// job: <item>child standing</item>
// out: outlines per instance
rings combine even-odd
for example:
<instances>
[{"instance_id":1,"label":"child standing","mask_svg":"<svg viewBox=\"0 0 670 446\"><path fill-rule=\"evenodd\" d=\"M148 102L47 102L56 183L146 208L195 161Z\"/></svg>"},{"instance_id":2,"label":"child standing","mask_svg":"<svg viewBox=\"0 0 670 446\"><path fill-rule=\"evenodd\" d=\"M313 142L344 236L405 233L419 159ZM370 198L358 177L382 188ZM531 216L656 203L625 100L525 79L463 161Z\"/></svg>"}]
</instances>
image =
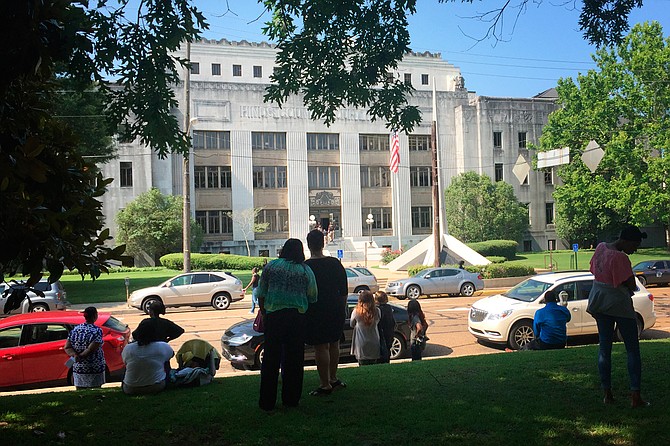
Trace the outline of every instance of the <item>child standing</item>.
<instances>
[{"instance_id":1,"label":"child standing","mask_svg":"<svg viewBox=\"0 0 670 446\"><path fill-rule=\"evenodd\" d=\"M410 339L412 360L422 360L422 352L425 348L427 339L426 334L428 326L425 316L417 299L410 299L407 306L408 318L411 331L411 335Z\"/></svg>"},{"instance_id":2,"label":"child standing","mask_svg":"<svg viewBox=\"0 0 670 446\"><path fill-rule=\"evenodd\" d=\"M373 293L369 291L364 291L359 294L357 306L352 312L350 320L350 325L353 329L351 353L357 358L359 365L367 365L377 363L380 356L380 339L377 326L381 318L380 310L375 306Z\"/></svg>"}]
</instances>

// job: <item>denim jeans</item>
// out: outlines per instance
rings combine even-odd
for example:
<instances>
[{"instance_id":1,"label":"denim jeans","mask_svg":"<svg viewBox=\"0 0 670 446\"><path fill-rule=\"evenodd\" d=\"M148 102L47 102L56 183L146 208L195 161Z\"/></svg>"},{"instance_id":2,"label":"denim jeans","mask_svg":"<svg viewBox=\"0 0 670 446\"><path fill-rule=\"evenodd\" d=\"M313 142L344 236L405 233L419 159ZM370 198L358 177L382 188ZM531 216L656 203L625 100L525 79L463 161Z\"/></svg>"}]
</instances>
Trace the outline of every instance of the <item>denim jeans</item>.
<instances>
[{"instance_id":1,"label":"denim jeans","mask_svg":"<svg viewBox=\"0 0 670 446\"><path fill-rule=\"evenodd\" d=\"M257 288L252 288L252 293L251 297L252 305L250 312L254 312L256 307L258 304L257 289L259 288L255 287Z\"/></svg>"},{"instance_id":2,"label":"denim jeans","mask_svg":"<svg viewBox=\"0 0 670 446\"><path fill-rule=\"evenodd\" d=\"M641 383L641 358L639 344L637 323L635 319L616 317L601 314L593 315L597 322L599 337L599 343L598 366L601 382L602 389L611 389L611 358L612 346L616 324L623 339L627 353L627 364L631 391L639 391Z\"/></svg>"}]
</instances>

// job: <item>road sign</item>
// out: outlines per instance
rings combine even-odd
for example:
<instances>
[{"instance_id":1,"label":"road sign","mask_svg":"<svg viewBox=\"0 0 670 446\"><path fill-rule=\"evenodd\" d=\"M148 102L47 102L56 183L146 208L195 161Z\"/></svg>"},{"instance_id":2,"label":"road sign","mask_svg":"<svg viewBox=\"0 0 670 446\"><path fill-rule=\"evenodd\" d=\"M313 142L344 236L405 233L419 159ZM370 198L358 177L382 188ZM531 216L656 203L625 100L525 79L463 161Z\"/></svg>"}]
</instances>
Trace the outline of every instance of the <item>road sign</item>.
<instances>
[{"instance_id":1,"label":"road sign","mask_svg":"<svg viewBox=\"0 0 670 446\"><path fill-rule=\"evenodd\" d=\"M343 257L343 251L342 249L338 249L337 252L337 257L338 259L342 259Z\"/></svg>"},{"instance_id":2,"label":"road sign","mask_svg":"<svg viewBox=\"0 0 670 446\"><path fill-rule=\"evenodd\" d=\"M574 252L578 252L579 247L577 243L576 243L572 245L572 248Z\"/></svg>"}]
</instances>

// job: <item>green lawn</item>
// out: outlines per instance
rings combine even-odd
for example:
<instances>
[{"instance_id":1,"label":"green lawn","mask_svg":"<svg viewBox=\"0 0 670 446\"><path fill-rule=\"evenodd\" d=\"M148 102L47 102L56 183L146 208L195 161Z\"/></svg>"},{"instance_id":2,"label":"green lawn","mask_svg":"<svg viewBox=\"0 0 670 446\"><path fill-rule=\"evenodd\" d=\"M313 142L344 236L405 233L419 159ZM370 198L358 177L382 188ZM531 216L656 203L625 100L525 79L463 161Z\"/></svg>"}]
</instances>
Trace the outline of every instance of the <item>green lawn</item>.
<instances>
[{"instance_id":1,"label":"green lawn","mask_svg":"<svg viewBox=\"0 0 670 446\"><path fill-rule=\"evenodd\" d=\"M579 250L577 254L577 264L575 268L574 252L566 250L559 250L555 251L548 251L537 253L518 253L516 259L511 262L531 266L538 269L549 269L549 265L553 263L555 270L573 270L575 269L588 270L590 260L593 254L593 250ZM660 259L670 259L670 252L664 248L644 248L629 257L633 265L643 260Z\"/></svg>"},{"instance_id":2,"label":"green lawn","mask_svg":"<svg viewBox=\"0 0 670 446\"><path fill-rule=\"evenodd\" d=\"M259 376L254 374L214 379L214 383L200 388L169 390L155 396L128 397L117 388L0 397L0 437L3 445L160 445L310 445L475 445L482 446L521 445L572 445L589 446L670 445L670 398L670 382L667 378L667 356L670 340L642 342L643 370L643 396L652 402L652 407L634 410L629 407L625 351L620 343L615 345L613 382L616 404L609 406L602 405L596 362L596 346L575 347L560 351L506 353L340 369L340 377L349 387L325 397L309 397L308 392L319 384L316 371L306 371L303 398L298 409L277 409L268 415L257 408Z\"/></svg>"}]
</instances>

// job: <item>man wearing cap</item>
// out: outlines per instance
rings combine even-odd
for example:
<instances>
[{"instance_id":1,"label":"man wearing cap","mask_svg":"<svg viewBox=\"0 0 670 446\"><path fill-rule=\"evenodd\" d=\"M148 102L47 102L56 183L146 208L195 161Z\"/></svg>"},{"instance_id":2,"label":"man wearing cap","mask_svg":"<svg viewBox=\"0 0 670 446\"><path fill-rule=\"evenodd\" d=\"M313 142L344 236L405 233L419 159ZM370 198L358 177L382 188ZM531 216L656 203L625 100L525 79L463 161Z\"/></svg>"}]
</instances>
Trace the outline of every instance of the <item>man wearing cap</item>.
<instances>
[{"instance_id":1,"label":"man wearing cap","mask_svg":"<svg viewBox=\"0 0 670 446\"><path fill-rule=\"evenodd\" d=\"M611 387L611 351L616 326L621 334L626 348L631 394L631 405L635 408L649 405L640 397L641 373L641 362L636 315L631 297L637 289L634 275L628 255L634 253L647 235L635 226L629 225L622 230L618 239L611 243L599 243L589 264L595 280L589 296L587 310L597 322L599 337L598 367L603 391L605 404L612 404L614 399Z\"/></svg>"},{"instance_id":2,"label":"man wearing cap","mask_svg":"<svg viewBox=\"0 0 670 446\"><path fill-rule=\"evenodd\" d=\"M90 306L81 311L85 318L85 322L73 328L69 334L65 345L64 350L74 361L72 369L72 373L74 384L77 389L92 388L101 387L105 382L105 360L102 347L103 341L103 336L101 328L95 325L98 315L97 308Z\"/></svg>"}]
</instances>

